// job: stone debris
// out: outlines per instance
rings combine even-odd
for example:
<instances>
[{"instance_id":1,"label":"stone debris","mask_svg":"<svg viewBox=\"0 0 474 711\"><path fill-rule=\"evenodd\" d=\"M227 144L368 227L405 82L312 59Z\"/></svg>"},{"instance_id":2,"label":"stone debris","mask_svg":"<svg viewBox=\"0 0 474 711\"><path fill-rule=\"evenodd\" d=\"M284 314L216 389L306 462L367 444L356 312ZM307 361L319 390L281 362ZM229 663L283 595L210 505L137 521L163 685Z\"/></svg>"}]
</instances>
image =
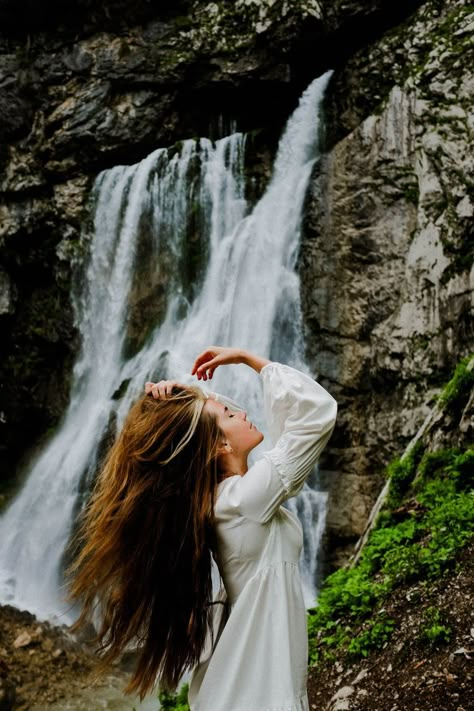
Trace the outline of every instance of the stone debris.
<instances>
[{"instance_id":1,"label":"stone debris","mask_svg":"<svg viewBox=\"0 0 474 711\"><path fill-rule=\"evenodd\" d=\"M13 643L14 648L19 649L17 648L25 647L31 644L33 640L32 636L26 632L22 632L15 640Z\"/></svg>"},{"instance_id":2,"label":"stone debris","mask_svg":"<svg viewBox=\"0 0 474 711\"><path fill-rule=\"evenodd\" d=\"M350 707L350 701L349 697L354 693L354 686L343 686L334 694L328 707L329 711L347 711Z\"/></svg>"},{"instance_id":3,"label":"stone debris","mask_svg":"<svg viewBox=\"0 0 474 711\"><path fill-rule=\"evenodd\" d=\"M358 683L368 675L368 670L366 669L362 669L353 681L353 682L351 683L356 684Z\"/></svg>"},{"instance_id":4,"label":"stone debris","mask_svg":"<svg viewBox=\"0 0 474 711\"><path fill-rule=\"evenodd\" d=\"M35 630L31 632L24 630L17 636L13 643L13 647L17 649L29 646L33 644L37 644L42 636L43 632L42 628L39 625Z\"/></svg>"}]
</instances>

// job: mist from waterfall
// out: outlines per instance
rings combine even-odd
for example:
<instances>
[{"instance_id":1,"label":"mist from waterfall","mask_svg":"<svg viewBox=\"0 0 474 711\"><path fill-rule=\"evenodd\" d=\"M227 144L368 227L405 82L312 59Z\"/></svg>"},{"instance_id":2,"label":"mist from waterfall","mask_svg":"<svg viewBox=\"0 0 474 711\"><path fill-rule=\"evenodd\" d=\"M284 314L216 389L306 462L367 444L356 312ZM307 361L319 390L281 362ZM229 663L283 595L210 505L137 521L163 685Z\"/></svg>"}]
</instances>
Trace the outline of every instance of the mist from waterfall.
<instances>
[{"instance_id":1,"label":"mist from waterfall","mask_svg":"<svg viewBox=\"0 0 474 711\"><path fill-rule=\"evenodd\" d=\"M304 361L298 275L296 269L303 204L312 167L318 156L321 101L330 73L315 80L304 93L281 138L272 175L266 191L253 210L246 204L244 166L245 136L237 133L213 143L206 139L184 141L176 149L159 149L135 166L115 167L98 175L91 198L94 206L94 231L84 276L73 302L83 347L74 368L69 407L55 436L35 462L21 491L0 520L0 601L28 609L42 618L54 616L67 623L74 615L65 603L62 575L65 551L75 519L95 472L108 433L121 423L148 379L173 377L182 382L194 382L189 373L195 356L209 344L237 346L307 371ZM302 522L305 536L302 575L307 605L314 605L318 551L325 520L326 495L307 485L298 498L289 503ZM242 365L217 370L211 388L245 405L250 420L264 431L260 378ZM155 321L144 337L134 320L132 301L148 278L157 283ZM190 225L194 231L194 252L190 253ZM267 440L258 449L271 447Z\"/></svg>"}]
</instances>

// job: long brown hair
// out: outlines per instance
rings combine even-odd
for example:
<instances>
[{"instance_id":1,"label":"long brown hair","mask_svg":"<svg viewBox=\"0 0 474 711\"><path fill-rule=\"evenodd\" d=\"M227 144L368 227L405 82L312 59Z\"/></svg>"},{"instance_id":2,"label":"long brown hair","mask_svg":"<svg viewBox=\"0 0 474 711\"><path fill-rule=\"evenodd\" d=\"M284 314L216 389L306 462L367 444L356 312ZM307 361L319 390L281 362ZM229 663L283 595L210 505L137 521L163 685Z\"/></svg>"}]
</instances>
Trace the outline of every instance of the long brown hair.
<instances>
[{"instance_id":1,"label":"long brown hair","mask_svg":"<svg viewBox=\"0 0 474 711\"><path fill-rule=\"evenodd\" d=\"M77 629L98 616L100 620L97 635L101 657L99 672L105 670L130 645L139 645L138 664L125 692L138 692L141 698L158 682L162 688L174 691L184 671L198 663L209 624L212 599L211 562L215 494L219 478L217 454L222 435L214 416L201 410L206 398L200 389L175 387L171 398L155 400L152 395L143 396L132 408L120 433L108 454L89 503L82 516L74 546L80 551L68 571L70 578L70 599L81 603L82 613L72 629Z\"/></svg>"}]
</instances>

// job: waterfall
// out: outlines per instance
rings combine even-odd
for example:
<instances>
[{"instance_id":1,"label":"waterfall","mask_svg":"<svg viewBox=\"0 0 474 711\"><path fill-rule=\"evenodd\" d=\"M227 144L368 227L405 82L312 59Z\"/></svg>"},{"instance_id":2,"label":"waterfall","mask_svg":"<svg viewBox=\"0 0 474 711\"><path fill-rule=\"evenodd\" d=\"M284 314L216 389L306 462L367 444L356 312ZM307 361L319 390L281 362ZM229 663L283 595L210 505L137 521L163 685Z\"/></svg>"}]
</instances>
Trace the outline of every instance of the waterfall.
<instances>
[{"instance_id":1,"label":"waterfall","mask_svg":"<svg viewBox=\"0 0 474 711\"><path fill-rule=\"evenodd\" d=\"M108 432L122 421L147 379L171 377L192 383L189 373L194 357L209 344L235 345L307 371L304 363L298 275L295 271L303 203L312 167L318 155L319 117L323 93L329 78L329 72L309 85L289 120L279 144L273 174L264 195L252 210L245 201L244 161L245 137L237 133L213 143L206 139L184 141L172 150L159 149L135 166L117 167L99 174L93 190L94 230L86 271L73 301L83 349L74 367L70 404L56 435L36 461L20 493L0 520L0 599L43 617L57 616L67 622L73 615L63 600L62 573L65 551L75 516L95 470ZM302 520L305 536L302 576L307 604L314 604L317 555L324 522L326 495L308 486L290 505ZM211 387L244 404L251 420L264 431L260 378L242 365L217 370ZM154 323L142 324L136 314L152 309ZM133 310L133 298L142 299L141 308ZM147 298L145 283L152 289Z\"/></svg>"}]
</instances>

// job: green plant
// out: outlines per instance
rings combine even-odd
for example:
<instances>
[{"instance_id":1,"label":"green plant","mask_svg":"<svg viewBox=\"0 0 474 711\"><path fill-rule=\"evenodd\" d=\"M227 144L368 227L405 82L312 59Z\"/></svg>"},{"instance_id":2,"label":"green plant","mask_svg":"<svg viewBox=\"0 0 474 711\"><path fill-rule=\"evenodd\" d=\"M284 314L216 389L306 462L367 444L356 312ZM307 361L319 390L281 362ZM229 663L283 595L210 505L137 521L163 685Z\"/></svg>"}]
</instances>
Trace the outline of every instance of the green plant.
<instances>
[{"instance_id":1,"label":"green plant","mask_svg":"<svg viewBox=\"0 0 474 711\"><path fill-rule=\"evenodd\" d=\"M384 616L379 620L371 620L367 623L359 634L353 638L348 646L347 650L350 656L354 658L367 657L372 649L381 649L390 638L397 623L392 619Z\"/></svg>"},{"instance_id":2,"label":"green plant","mask_svg":"<svg viewBox=\"0 0 474 711\"><path fill-rule=\"evenodd\" d=\"M371 650L386 644L396 623L388 617L379 617L385 598L402 583L419 581L423 584L443 575L455 565L458 552L474 537L474 492L472 488L474 449L461 450L451 449L423 453L422 445L412 450L410 454L391 468L395 483L395 493L381 513L356 567L340 569L327 578L315 609L309 612L310 663L333 658L338 650L353 656L368 656ZM437 619L431 619L426 636L439 641L447 637L449 629Z\"/></svg>"},{"instance_id":3,"label":"green plant","mask_svg":"<svg viewBox=\"0 0 474 711\"><path fill-rule=\"evenodd\" d=\"M470 448L463 451L456 449L445 449L427 453L422 459L418 468L416 479L414 483L414 491L416 492L421 490L429 479L449 479L455 482L455 489L458 491L465 491L474 486L474 449Z\"/></svg>"},{"instance_id":4,"label":"green plant","mask_svg":"<svg viewBox=\"0 0 474 711\"><path fill-rule=\"evenodd\" d=\"M415 476L417 465L423 453L423 446L420 440L410 451L401 458L393 460L387 467L386 474L390 479L390 485L389 498L388 502L390 506L396 506L400 501L403 495L407 492L409 487Z\"/></svg>"},{"instance_id":5,"label":"green plant","mask_svg":"<svg viewBox=\"0 0 474 711\"><path fill-rule=\"evenodd\" d=\"M184 684L177 693L171 693L164 691L159 693L158 699L160 703L162 711L189 711L189 706L187 701L189 688L188 684Z\"/></svg>"},{"instance_id":6,"label":"green plant","mask_svg":"<svg viewBox=\"0 0 474 711\"><path fill-rule=\"evenodd\" d=\"M424 615L426 622L420 629L420 639L433 645L445 644L450 641L452 633L452 629L449 625L443 624L440 611L437 608L431 607L426 610Z\"/></svg>"}]
</instances>

